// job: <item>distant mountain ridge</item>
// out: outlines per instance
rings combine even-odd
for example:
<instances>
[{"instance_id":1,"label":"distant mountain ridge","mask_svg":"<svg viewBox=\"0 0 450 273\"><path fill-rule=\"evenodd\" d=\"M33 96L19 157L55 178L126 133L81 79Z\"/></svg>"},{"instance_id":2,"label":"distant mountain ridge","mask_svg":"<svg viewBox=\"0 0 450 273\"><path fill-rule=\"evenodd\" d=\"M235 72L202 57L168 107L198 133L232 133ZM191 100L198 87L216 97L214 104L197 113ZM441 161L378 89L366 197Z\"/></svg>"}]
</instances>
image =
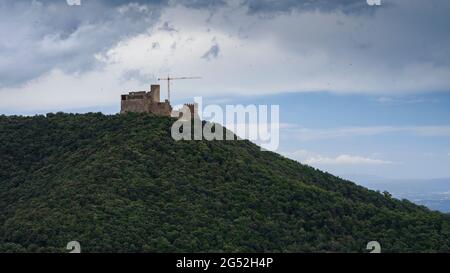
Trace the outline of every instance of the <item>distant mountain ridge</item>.
<instances>
[{"instance_id":1,"label":"distant mountain ridge","mask_svg":"<svg viewBox=\"0 0 450 273\"><path fill-rule=\"evenodd\" d=\"M84 252L365 252L367 242L375 240L380 242L383 252L450 252L450 216L364 188L353 183L270 152L262 152L259 147L248 141L174 141L169 134L173 119L145 114L105 115L97 113L83 114L58 114L30 117L0 116L0 252L66 252L65 246L70 241L79 241Z\"/></svg>"}]
</instances>

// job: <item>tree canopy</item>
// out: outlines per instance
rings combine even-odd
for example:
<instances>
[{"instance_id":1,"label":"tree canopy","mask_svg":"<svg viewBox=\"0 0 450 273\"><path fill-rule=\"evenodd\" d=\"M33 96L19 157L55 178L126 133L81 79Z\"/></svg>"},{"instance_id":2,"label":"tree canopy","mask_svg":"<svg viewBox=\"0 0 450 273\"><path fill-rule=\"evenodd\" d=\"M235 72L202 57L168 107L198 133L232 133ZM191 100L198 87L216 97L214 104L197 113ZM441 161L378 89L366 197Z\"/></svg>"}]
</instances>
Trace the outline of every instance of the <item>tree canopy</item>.
<instances>
[{"instance_id":1,"label":"tree canopy","mask_svg":"<svg viewBox=\"0 0 450 273\"><path fill-rule=\"evenodd\" d=\"M264 152L250 141L174 141L169 134L173 119L145 114L105 115L99 113L79 114L58 113L35 117L0 116L0 252L68 252L65 248L69 241L80 241L83 252L364 252L367 242L375 240L381 243L383 252L450 252L450 216L368 189L271 152Z\"/></svg>"}]
</instances>

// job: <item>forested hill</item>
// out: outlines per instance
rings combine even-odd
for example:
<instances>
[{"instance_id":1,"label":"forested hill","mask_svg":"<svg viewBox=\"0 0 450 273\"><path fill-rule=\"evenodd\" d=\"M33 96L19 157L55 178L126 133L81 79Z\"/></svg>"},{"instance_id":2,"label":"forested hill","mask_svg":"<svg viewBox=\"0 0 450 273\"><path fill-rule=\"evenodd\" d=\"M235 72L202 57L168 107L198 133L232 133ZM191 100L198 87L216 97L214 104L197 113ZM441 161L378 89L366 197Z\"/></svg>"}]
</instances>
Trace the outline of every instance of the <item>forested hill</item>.
<instances>
[{"instance_id":1,"label":"forested hill","mask_svg":"<svg viewBox=\"0 0 450 273\"><path fill-rule=\"evenodd\" d=\"M84 252L365 252L367 241L380 241L383 252L433 251L450 252L450 216L378 193L270 152L261 152L257 146L247 141L174 141L169 134L173 119L142 114L113 115L91 114L50 114L46 116L24 117L0 116L0 252L68 252L65 248L69 241L79 241Z\"/></svg>"}]
</instances>

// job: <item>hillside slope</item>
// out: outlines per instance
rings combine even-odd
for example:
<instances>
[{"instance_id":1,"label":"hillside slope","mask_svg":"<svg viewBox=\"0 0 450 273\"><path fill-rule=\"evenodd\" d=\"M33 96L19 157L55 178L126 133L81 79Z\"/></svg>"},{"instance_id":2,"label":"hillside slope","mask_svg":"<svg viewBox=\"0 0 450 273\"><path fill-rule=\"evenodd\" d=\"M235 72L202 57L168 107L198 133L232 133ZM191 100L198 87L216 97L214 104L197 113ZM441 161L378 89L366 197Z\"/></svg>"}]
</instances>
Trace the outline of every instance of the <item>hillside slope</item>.
<instances>
[{"instance_id":1,"label":"hillside slope","mask_svg":"<svg viewBox=\"0 0 450 273\"><path fill-rule=\"evenodd\" d=\"M40 251L65 252L66 243L75 239L81 243L83 252L301 252L322 251L363 252L368 241L375 240L381 242L383 252L430 251L450 252L450 216L446 215L372 191L270 152L261 152L257 146L247 141L175 141L169 136L172 119L141 114L114 115L90 114L81 115L52 114L47 116L25 117L0 117L0 252Z\"/></svg>"}]
</instances>

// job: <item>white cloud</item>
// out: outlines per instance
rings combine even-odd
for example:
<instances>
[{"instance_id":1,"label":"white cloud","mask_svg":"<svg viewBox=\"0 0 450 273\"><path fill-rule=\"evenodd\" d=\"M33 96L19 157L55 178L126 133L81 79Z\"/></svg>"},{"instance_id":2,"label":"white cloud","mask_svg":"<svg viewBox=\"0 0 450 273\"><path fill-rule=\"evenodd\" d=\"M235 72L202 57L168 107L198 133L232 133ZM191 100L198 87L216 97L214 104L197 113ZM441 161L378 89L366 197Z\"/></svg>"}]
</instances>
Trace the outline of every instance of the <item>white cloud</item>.
<instances>
[{"instance_id":1,"label":"white cloud","mask_svg":"<svg viewBox=\"0 0 450 273\"><path fill-rule=\"evenodd\" d=\"M327 156L315 153L307 150L302 149L292 152L288 152L282 153L286 156L302 163L314 166L333 165L387 165L398 164L398 163L391 161L355 155L343 154L335 156Z\"/></svg>"},{"instance_id":2,"label":"white cloud","mask_svg":"<svg viewBox=\"0 0 450 273\"><path fill-rule=\"evenodd\" d=\"M444 137L445 136L450 136L450 125L443 125L441 126L389 126L355 127L324 129L315 129L296 127L298 128L286 128L294 138L303 141L338 138L345 137L373 136L391 133L402 133L411 134L419 136L435 137L438 136Z\"/></svg>"},{"instance_id":3,"label":"white cloud","mask_svg":"<svg viewBox=\"0 0 450 273\"><path fill-rule=\"evenodd\" d=\"M303 160L308 157L310 156L314 156L315 154L312 153L307 150L303 149L302 149L291 152L284 152L283 154L290 158L297 160Z\"/></svg>"},{"instance_id":4,"label":"white cloud","mask_svg":"<svg viewBox=\"0 0 450 273\"><path fill-rule=\"evenodd\" d=\"M377 159L374 159L366 157L343 154L335 157L331 157L319 156L308 158L303 162L310 165L376 165L395 164L394 162Z\"/></svg>"},{"instance_id":5,"label":"white cloud","mask_svg":"<svg viewBox=\"0 0 450 273\"><path fill-rule=\"evenodd\" d=\"M435 103L439 101L436 99L429 99L418 97L408 98L400 97L382 96L375 100L380 104L385 105L395 106L399 105L416 104L427 102L433 102Z\"/></svg>"},{"instance_id":6,"label":"white cloud","mask_svg":"<svg viewBox=\"0 0 450 273\"><path fill-rule=\"evenodd\" d=\"M106 73L93 71L82 75L69 75L59 70L55 70L18 88L9 88L0 90L0 109L10 109L19 112L24 112L33 111L44 112L48 110L53 111L61 111L69 109L89 107L97 107L101 105L119 105L120 101L120 95L123 90L132 90L141 85L132 80L123 83L120 79L120 73L111 70Z\"/></svg>"}]
</instances>

